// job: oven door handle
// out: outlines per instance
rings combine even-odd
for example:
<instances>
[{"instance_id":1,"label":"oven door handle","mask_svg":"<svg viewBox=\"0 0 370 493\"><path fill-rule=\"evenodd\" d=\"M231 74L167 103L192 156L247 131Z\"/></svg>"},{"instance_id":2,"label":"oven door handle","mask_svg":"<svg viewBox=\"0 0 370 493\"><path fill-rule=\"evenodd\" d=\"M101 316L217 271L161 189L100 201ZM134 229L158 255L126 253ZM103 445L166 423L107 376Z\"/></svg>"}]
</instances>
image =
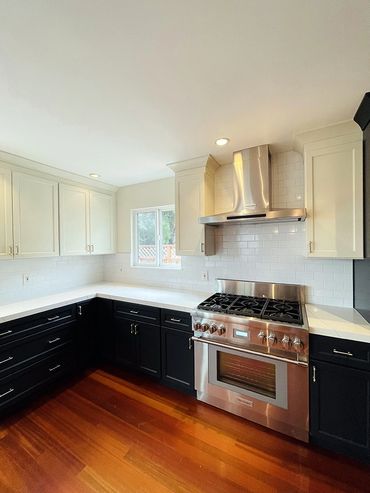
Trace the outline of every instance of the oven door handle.
<instances>
[{"instance_id":1,"label":"oven door handle","mask_svg":"<svg viewBox=\"0 0 370 493\"><path fill-rule=\"evenodd\" d=\"M200 342L204 344L208 344L228 349L232 349L232 350L255 355L266 358L284 362L291 364L294 364L298 366L308 367L308 363L300 361L295 360L291 360L287 358L284 358L264 353L261 353L243 348L238 347L226 344L213 341L209 341L198 337L193 336L192 339L195 342Z\"/></svg>"}]
</instances>

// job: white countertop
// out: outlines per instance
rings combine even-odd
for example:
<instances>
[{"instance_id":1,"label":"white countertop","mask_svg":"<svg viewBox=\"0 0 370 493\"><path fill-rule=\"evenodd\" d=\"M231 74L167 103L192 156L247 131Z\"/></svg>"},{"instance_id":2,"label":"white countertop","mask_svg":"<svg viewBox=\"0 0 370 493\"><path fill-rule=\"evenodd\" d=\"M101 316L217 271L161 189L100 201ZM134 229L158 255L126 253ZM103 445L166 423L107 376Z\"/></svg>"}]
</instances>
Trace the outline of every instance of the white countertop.
<instances>
[{"instance_id":1,"label":"white countertop","mask_svg":"<svg viewBox=\"0 0 370 493\"><path fill-rule=\"evenodd\" d=\"M370 343L370 325L355 309L351 308L337 307L321 305L306 304L306 310L309 328L309 332L313 334L352 340Z\"/></svg>"},{"instance_id":2,"label":"white countertop","mask_svg":"<svg viewBox=\"0 0 370 493\"><path fill-rule=\"evenodd\" d=\"M164 308L182 311L189 312L212 293L183 291L117 283L108 283L104 283L87 285L80 288L75 289L42 297L30 299L4 305L0 305L0 323L70 304L79 302L97 297L121 301L124 301Z\"/></svg>"},{"instance_id":3,"label":"white countertop","mask_svg":"<svg viewBox=\"0 0 370 493\"><path fill-rule=\"evenodd\" d=\"M42 297L25 300L0 306L0 323L70 304L79 302L97 297L114 300L130 302L157 307L189 312L213 293L183 291L145 286L106 282L88 285L75 289ZM320 335L360 341L370 343L370 324L353 308L336 307L321 305L306 304L306 311L310 333Z\"/></svg>"}]
</instances>

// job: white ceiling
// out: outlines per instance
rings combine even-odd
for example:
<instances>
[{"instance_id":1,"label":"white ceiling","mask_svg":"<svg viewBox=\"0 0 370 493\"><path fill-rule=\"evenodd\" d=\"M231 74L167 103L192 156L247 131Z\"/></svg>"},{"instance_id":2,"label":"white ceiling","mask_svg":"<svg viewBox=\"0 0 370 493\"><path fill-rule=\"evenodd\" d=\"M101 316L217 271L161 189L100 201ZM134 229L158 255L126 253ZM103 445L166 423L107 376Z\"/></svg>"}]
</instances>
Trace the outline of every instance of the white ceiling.
<instances>
[{"instance_id":1,"label":"white ceiling","mask_svg":"<svg viewBox=\"0 0 370 493\"><path fill-rule=\"evenodd\" d=\"M104 182L121 185L170 176L166 163L211 153L222 163L230 161L232 150L264 143L290 146L293 133L351 118L370 83L369 0L64 0L55 2L40 0L0 0L0 149L83 175L98 171ZM232 140L225 150L214 145L214 139L225 135Z\"/></svg>"}]
</instances>

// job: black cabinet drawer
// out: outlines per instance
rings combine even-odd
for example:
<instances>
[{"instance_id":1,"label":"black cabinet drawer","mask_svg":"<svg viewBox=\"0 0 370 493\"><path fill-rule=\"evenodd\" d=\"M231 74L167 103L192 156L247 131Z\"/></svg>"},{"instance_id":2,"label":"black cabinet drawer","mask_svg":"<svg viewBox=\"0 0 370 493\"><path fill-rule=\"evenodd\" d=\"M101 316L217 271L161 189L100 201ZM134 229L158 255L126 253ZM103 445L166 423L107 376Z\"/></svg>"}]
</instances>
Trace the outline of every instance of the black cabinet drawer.
<instances>
[{"instance_id":1,"label":"black cabinet drawer","mask_svg":"<svg viewBox=\"0 0 370 493\"><path fill-rule=\"evenodd\" d=\"M344 366L366 370L370 370L370 344L361 342L323 336L314 335L310 335L310 357L314 359L335 363Z\"/></svg>"},{"instance_id":2,"label":"black cabinet drawer","mask_svg":"<svg viewBox=\"0 0 370 493\"><path fill-rule=\"evenodd\" d=\"M132 320L141 320L141 321L153 324L160 324L160 309L155 307L151 307L143 305L123 302L115 301L113 307L114 313L123 316Z\"/></svg>"},{"instance_id":3,"label":"black cabinet drawer","mask_svg":"<svg viewBox=\"0 0 370 493\"><path fill-rule=\"evenodd\" d=\"M51 310L27 317L0 324L0 346L5 343L8 343L14 340L39 332L53 328L65 323L76 319L76 305L71 305Z\"/></svg>"},{"instance_id":4,"label":"black cabinet drawer","mask_svg":"<svg viewBox=\"0 0 370 493\"><path fill-rule=\"evenodd\" d=\"M28 395L43 384L60 377L72 371L74 367L74 357L72 347L30 366L7 377L0 380L0 408L1 410L14 402L19 400Z\"/></svg>"},{"instance_id":5,"label":"black cabinet drawer","mask_svg":"<svg viewBox=\"0 0 370 493\"><path fill-rule=\"evenodd\" d=\"M11 371L15 371L21 367L35 359L40 359L57 350L70 341L75 335L76 329L75 322L65 324L60 328L24 338L13 343L0 346L0 378L5 374Z\"/></svg>"},{"instance_id":6,"label":"black cabinet drawer","mask_svg":"<svg viewBox=\"0 0 370 493\"><path fill-rule=\"evenodd\" d=\"M167 309L162 309L161 318L161 322L164 326L176 328L184 330L191 332L192 330L192 326L191 317L190 313L180 311L176 311Z\"/></svg>"}]
</instances>

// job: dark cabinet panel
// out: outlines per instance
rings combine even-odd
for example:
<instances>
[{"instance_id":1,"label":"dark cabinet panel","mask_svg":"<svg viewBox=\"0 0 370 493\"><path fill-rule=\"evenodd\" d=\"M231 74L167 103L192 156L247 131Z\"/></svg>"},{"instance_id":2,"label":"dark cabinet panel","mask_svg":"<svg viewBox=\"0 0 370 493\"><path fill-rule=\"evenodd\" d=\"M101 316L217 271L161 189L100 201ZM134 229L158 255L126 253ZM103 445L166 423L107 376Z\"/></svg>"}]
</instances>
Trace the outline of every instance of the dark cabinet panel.
<instances>
[{"instance_id":1,"label":"dark cabinet panel","mask_svg":"<svg viewBox=\"0 0 370 493\"><path fill-rule=\"evenodd\" d=\"M323 336L311 335L310 338L310 355L312 359L330 362L338 364L342 366L346 366L370 371L370 344L362 342Z\"/></svg>"},{"instance_id":2,"label":"dark cabinet panel","mask_svg":"<svg viewBox=\"0 0 370 493\"><path fill-rule=\"evenodd\" d=\"M101 361L111 363L115 361L115 331L113 321L113 304L112 300L97 298L96 301L96 323L98 358Z\"/></svg>"},{"instance_id":3,"label":"dark cabinet panel","mask_svg":"<svg viewBox=\"0 0 370 493\"><path fill-rule=\"evenodd\" d=\"M160 321L160 308L152 307L139 304L130 303L126 302L114 301L113 306L114 313L124 317L152 324L159 325Z\"/></svg>"},{"instance_id":4,"label":"dark cabinet panel","mask_svg":"<svg viewBox=\"0 0 370 493\"><path fill-rule=\"evenodd\" d=\"M97 355L97 302L96 298L91 300L85 301L77 304L77 319L78 323L77 328L77 359L79 368L84 369L95 364Z\"/></svg>"},{"instance_id":5,"label":"dark cabinet panel","mask_svg":"<svg viewBox=\"0 0 370 493\"><path fill-rule=\"evenodd\" d=\"M193 393L194 391L194 351L190 332L169 327L162 326L162 381L166 384L178 389Z\"/></svg>"},{"instance_id":6,"label":"dark cabinet panel","mask_svg":"<svg viewBox=\"0 0 370 493\"><path fill-rule=\"evenodd\" d=\"M137 362L138 368L142 371L156 376L160 376L161 368L161 350L160 327L140 322L135 324L135 332L137 340Z\"/></svg>"},{"instance_id":7,"label":"dark cabinet panel","mask_svg":"<svg viewBox=\"0 0 370 493\"><path fill-rule=\"evenodd\" d=\"M368 372L321 361L311 360L311 366L310 425L311 441L334 451L365 460L370 460L370 373Z\"/></svg>"},{"instance_id":8,"label":"dark cabinet panel","mask_svg":"<svg viewBox=\"0 0 370 493\"><path fill-rule=\"evenodd\" d=\"M117 363L121 364L125 366L136 366L137 362L136 339L135 333L134 322L121 317L115 316L114 320L115 336L115 345L116 359Z\"/></svg>"},{"instance_id":9,"label":"dark cabinet panel","mask_svg":"<svg viewBox=\"0 0 370 493\"><path fill-rule=\"evenodd\" d=\"M164 326L176 328L192 332L191 317L190 313L180 311L176 311L167 309L162 309L161 318L161 325Z\"/></svg>"}]
</instances>

